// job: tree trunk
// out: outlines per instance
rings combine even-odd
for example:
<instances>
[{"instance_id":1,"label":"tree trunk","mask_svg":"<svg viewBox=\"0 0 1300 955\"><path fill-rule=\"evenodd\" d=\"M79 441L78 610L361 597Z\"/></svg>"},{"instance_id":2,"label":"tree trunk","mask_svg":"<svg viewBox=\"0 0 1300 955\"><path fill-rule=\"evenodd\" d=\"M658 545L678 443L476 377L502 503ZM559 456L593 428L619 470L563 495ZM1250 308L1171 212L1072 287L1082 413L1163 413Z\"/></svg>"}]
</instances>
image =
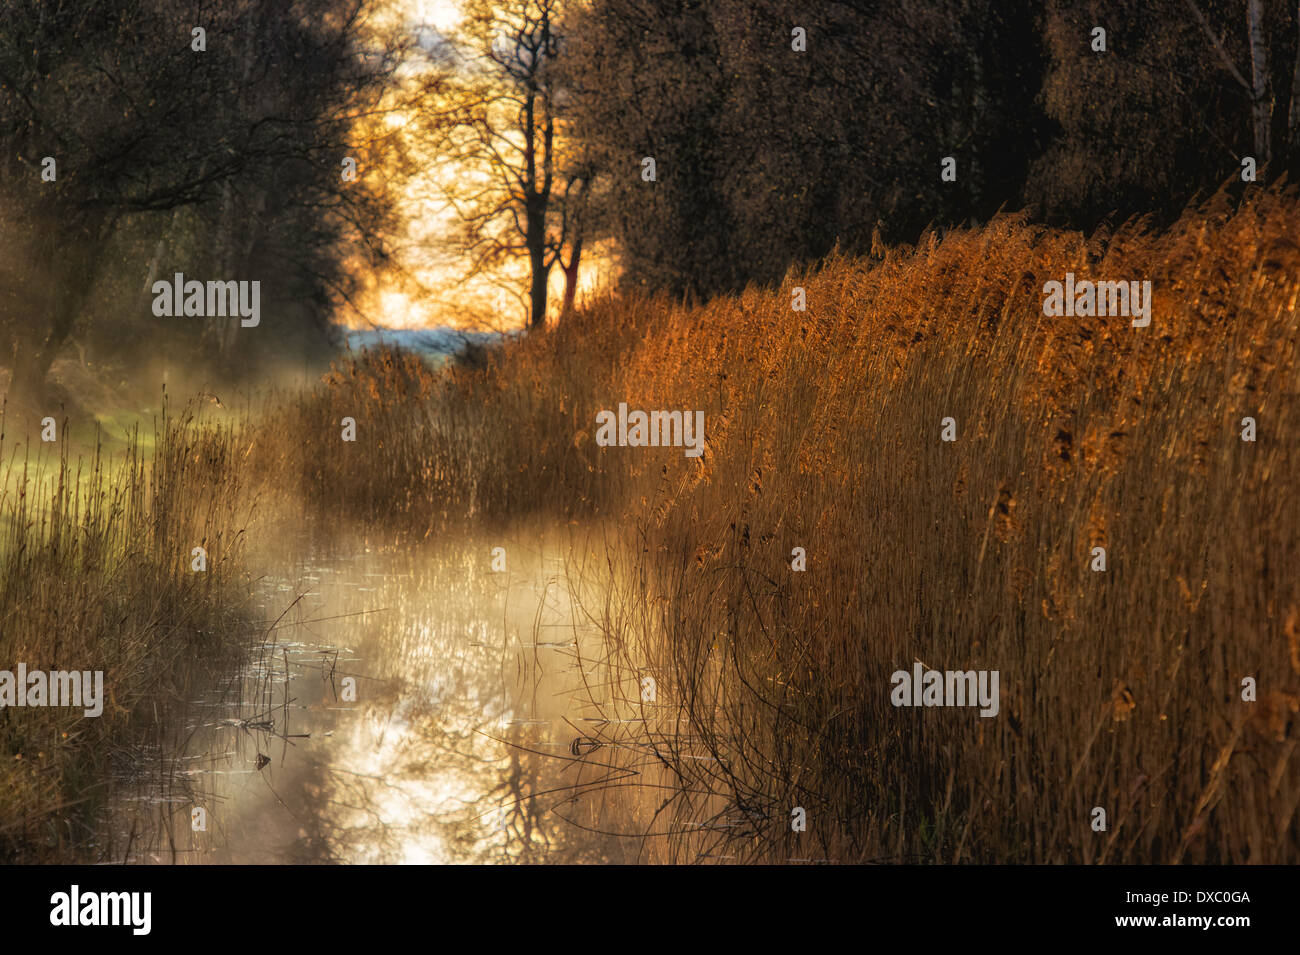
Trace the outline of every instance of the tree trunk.
<instances>
[{"instance_id":1,"label":"tree trunk","mask_svg":"<svg viewBox=\"0 0 1300 955\"><path fill-rule=\"evenodd\" d=\"M218 274L206 278L227 281L244 279L243 271L249 261L255 236L255 219L245 195L236 195L233 182L228 177L223 183L217 236L219 244L215 260ZM249 92L251 71L257 55L256 40L268 26L270 14L269 7L263 7L260 17L247 17L244 22L242 69L234 111L237 116L241 110L259 111L266 107L265 94L257 105ZM240 319L237 315L222 317L208 316L199 337L212 348L215 369L224 375L233 373L232 355Z\"/></svg>"},{"instance_id":2,"label":"tree trunk","mask_svg":"<svg viewBox=\"0 0 1300 955\"><path fill-rule=\"evenodd\" d=\"M103 215L95 215L77 223L75 215L69 228L50 230L37 256L37 274L48 276L49 280L39 308L44 322L35 326L26 338L21 337L15 349L12 386L16 396L39 401L44 397L46 380L49 370L72 331L76 321L94 288L99 265L108 244L109 229Z\"/></svg>"},{"instance_id":3,"label":"tree trunk","mask_svg":"<svg viewBox=\"0 0 1300 955\"><path fill-rule=\"evenodd\" d=\"M215 255L211 257L214 261L216 274L206 277L221 281L236 280L239 241L237 225L239 216L232 181L226 180L223 184L217 230ZM230 319L218 319L208 316L200 332L200 339L213 356L217 367L222 367L230 346Z\"/></svg>"},{"instance_id":4,"label":"tree trunk","mask_svg":"<svg viewBox=\"0 0 1300 955\"><path fill-rule=\"evenodd\" d=\"M1297 25L1297 49L1293 73L1293 80L1288 119L1289 140L1293 154L1300 150L1300 3L1297 3L1296 21Z\"/></svg>"},{"instance_id":5,"label":"tree trunk","mask_svg":"<svg viewBox=\"0 0 1300 955\"><path fill-rule=\"evenodd\" d=\"M535 245L530 236L529 246L531 271L530 307L530 327L534 329L545 327L549 279L549 269L545 263L545 250L540 240Z\"/></svg>"},{"instance_id":6,"label":"tree trunk","mask_svg":"<svg viewBox=\"0 0 1300 955\"><path fill-rule=\"evenodd\" d=\"M1262 164L1267 164L1271 158L1270 132L1271 110L1267 95L1268 76L1267 49L1263 21L1262 0L1248 0L1247 8L1249 41L1251 56L1252 84L1252 111L1254 146L1257 160Z\"/></svg>"},{"instance_id":7,"label":"tree trunk","mask_svg":"<svg viewBox=\"0 0 1300 955\"><path fill-rule=\"evenodd\" d=\"M579 235L574 239L570 258L568 263L562 266L565 279L561 317L567 316L571 312L575 302L583 244L583 237Z\"/></svg>"},{"instance_id":8,"label":"tree trunk","mask_svg":"<svg viewBox=\"0 0 1300 955\"><path fill-rule=\"evenodd\" d=\"M977 225L977 217L983 215L984 173L980 159L981 153L976 140L976 131L982 129L986 104L984 92L985 82L980 44L972 44L969 54L972 85L971 109L967 140L971 145L968 163L969 168L963 172L969 182L967 188L970 198L969 214L972 226Z\"/></svg>"},{"instance_id":9,"label":"tree trunk","mask_svg":"<svg viewBox=\"0 0 1300 955\"><path fill-rule=\"evenodd\" d=\"M142 314L150 314L154 297L152 289L157 279L169 238L172 234L179 216L179 208L172 210L167 219L167 223L160 232L153 254L151 258L147 275L139 296L138 307Z\"/></svg>"}]
</instances>

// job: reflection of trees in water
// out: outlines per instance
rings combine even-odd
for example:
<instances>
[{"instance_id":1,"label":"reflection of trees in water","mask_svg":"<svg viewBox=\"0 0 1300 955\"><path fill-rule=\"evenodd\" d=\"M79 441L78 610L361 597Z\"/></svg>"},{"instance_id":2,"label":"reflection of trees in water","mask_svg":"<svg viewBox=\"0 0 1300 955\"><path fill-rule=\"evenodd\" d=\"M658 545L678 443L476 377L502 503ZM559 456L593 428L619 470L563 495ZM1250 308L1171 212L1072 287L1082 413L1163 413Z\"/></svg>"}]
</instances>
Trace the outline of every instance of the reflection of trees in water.
<instances>
[{"instance_id":1,"label":"reflection of trees in water","mask_svg":"<svg viewBox=\"0 0 1300 955\"><path fill-rule=\"evenodd\" d=\"M537 863L549 861L605 861L604 836L571 828L562 816L550 811L554 802L566 800L565 783L556 772L563 762L546 755L504 746L476 726L444 718L442 713L426 712L415 718L395 752L393 764L381 774L360 773L323 759L311 759L277 791L280 798L296 811L296 835L281 846L267 848L282 861L303 864L355 861L382 863L421 861ZM443 792L436 788L441 781L451 781Z\"/></svg>"},{"instance_id":2,"label":"reflection of trees in water","mask_svg":"<svg viewBox=\"0 0 1300 955\"><path fill-rule=\"evenodd\" d=\"M313 761L310 769L298 778L299 793L289 793L285 796L300 795L290 803L310 810L303 814L297 836L283 850L284 862L295 864L340 863L355 859L365 851L377 852L381 855L397 852L403 837L370 802L373 789L368 780L349 776L332 769L323 761ZM366 824L356 825L342 821L360 813Z\"/></svg>"},{"instance_id":3,"label":"reflection of trees in water","mask_svg":"<svg viewBox=\"0 0 1300 955\"><path fill-rule=\"evenodd\" d=\"M507 748L508 770L501 775L496 787L486 793L484 801L490 804L495 802L505 808L504 829L510 836L495 848L498 861L513 863L588 863L612 861L611 856L621 854L606 833L572 825L564 812L565 807L571 809L578 799L565 775L565 758L529 750L524 740Z\"/></svg>"},{"instance_id":4,"label":"reflection of trees in water","mask_svg":"<svg viewBox=\"0 0 1300 955\"><path fill-rule=\"evenodd\" d=\"M356 740L356 749L366 751L387 743L380 768L367 773L343 762L321 768L320 792L304 795L300 803L314 807L295 850L299 858L401 860L413 857L413 847L424 847L432 857L458 861L513 863L635 861L641 850L640 833L609 825L609 816L622 812L637 771L605 762L613 746L595 758L574 758L569 749L572 738L584 731L566 718L585 697L588 662L566 649L557 629L573 622L562 577L542 575L538 590L510 591L496 578L468 570L462 553L444 559L409 562L403 575L387 578L375 602L393 612L370 620L359 646L375 676L400 688L382 707L372 704L373 729Z\"/></svg>"},{"instance_id":5,"label":"reflection of trees in water","mask_svg":"<svg viewBox=\"0 0 1300 955\"><path fill-rule=\"evenodd\" d=\"M486 575L463 548L447 548L433 557L392 553L334 565L309 568L320 582L315 606L297 608L237 678L201 704L181 705L177 733L165 743L148 795L113 846L119 860L125 843L136 859L304 863L446 861L518 863L688 860L714 840L738 835L732 827L701 837L698 820L724 820L710 793L689 786L677 770L697 747L678 730L680 706L641 701L638 687L646 658L626 636L630 624L610 625L606 573L521 558L522 547L511 547L513 577ZM339 710L339 676L358 675L358 703ZM193 835L189 828L189 806L209 805L210 833Z\"/></svg>"}]
</instances>

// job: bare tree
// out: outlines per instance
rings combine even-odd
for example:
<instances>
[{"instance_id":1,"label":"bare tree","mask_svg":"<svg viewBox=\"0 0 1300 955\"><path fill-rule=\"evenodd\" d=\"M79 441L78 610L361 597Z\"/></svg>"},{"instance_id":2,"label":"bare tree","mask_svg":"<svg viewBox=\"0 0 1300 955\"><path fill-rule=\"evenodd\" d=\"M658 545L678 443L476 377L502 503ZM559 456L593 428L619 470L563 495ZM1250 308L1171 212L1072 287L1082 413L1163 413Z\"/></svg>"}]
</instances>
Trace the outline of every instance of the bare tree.
<instances>
[{"instance_id":1,"label":"bare tree","mask_svg":"<svg viewBox=\"0 0 1300 955\"><path fill-rule=\"evenodd\" d=\"M1268 52L1263 21L1263 9L1262 0L1248 0L1247 7L1248 31L1252 71L1251 93L1254 143L1259 159L1266 164L1271 158L1270 129L1272 104L1268 97Z\"/></svg>"},{"instance_id":2,"label":"bare tree","mask_svg":"<svg viewBox=\"0 0 1300 955\"><path fill-rule=\"evenodd\" d=\"M1237 67L1225 44L1194 0L1185 1L1222 64L1250 99L1252 119L1252 138L1255 157L1260 163L1267 164L1273 157L1271 130L1274 104L1274 98L1270 93L1269 46L1265 22L1264 0L1246 0L1246 31L1250 63L1250 76L1249 80ZM1300 124L1300 105L1297 100L1300 90L1300 48L1298 48L1294 74L1292 95L1288 118L1290 138L1295 142Z\"/></svg>"},{"instance_id":3,"label":"bare tree","mask_svg":"<svg viewBox=\"0 0 1300 955\"><path fill-rule=\"evenodd\" d=\"M464 7L465 21L454 43L456 55L438 107L424 115L424 128L444 170L438 186L457 217L459 228L449 244L468 258L467 276L476 276L526 258L529 272L529 326L535 328L545 326L551 268L559 263L566 277L565 304L571 305L583 251L584 204L593 172L566 155L562 131L562 93L557 65L563 44L559 29L560 0L472 0Z\"/></svg>"}]
</instances>

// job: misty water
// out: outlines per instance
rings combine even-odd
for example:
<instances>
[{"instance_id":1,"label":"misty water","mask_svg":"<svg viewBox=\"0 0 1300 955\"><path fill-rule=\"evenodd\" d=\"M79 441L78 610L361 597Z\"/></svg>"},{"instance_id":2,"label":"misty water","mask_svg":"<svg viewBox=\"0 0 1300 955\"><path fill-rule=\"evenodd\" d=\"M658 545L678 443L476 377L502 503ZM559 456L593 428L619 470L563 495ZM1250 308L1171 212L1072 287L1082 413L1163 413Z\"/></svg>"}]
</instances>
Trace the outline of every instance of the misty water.
<instances>
[{"instance_id":1,"label":"misty water","mask_svg":"<svg viewBox=\"0 0 1300 955\"><path fill-rule=\"evenodd\" d=\"M582 566L604 561L600 549L558 529L418 546L314 549L303 541L281 574L262 578L255 647L241 665L214 680L211 691L169 707L164 737L123 766L102 852L105 861L148 863L423 863L427 862L634 861L644 857L649 776L638 768L647 752L640 733L647 707L635 695L636 681L613 661L597 621L605 599ZM491 571L491 551L504 546L506 571ZM194 809L203 810L205 830L194 829ZM589 741L593 732L604 732L604 746Z\"/></svg>"}]
</instances>

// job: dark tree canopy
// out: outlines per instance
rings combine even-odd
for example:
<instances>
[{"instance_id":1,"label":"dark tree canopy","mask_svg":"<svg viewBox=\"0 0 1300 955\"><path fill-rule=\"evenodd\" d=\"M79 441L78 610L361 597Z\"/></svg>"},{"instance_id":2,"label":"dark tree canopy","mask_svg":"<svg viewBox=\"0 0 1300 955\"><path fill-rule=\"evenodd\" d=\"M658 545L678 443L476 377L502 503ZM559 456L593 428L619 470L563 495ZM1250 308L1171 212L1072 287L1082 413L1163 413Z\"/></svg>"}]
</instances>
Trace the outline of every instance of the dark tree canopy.
<instances>
[{"instance_id":1,"label":"dark tree canopy","mask_svg":"<svg viewBox=\"0 0 1300 955\"><path fill-rule=\"evenodd\" d=\"M404 40L384 36L372 26L373 0L219 0L215 3L178 3L161 0L79 0L75 3L6 0L0 42L0 254L0 334L17 383L38 389L52 361L70 338L119 347L128 338L191 340L196 353L237 369L253 354L272 355L287 342L323 338L331 310L347 303L355 289L354 256L379 264L386 258L385 235L397 222L393 188L403 171L402 158L382 136L376 114L389 94ZM238 336L235 323L153 318L146 282L178 271L203 279L262 281L264 311L274 316L256 335ZM387 177L342 178L343 157L355 157L363 171L383 157ZM45 157L54 159L57 179L42 179Z\"/></svg>"},{"instance_id":2,"label":"dark tree canopy","mask_svg":"<svg viewBox=\"0 0 1300 955\"><path fill-rule=\"evenodd\" d=\"M605 220L622 253L626 285L702 295L778 280L792 263L815 260L834 247L869 250L874 237L910 242L925 228L985 220L1002 208L1026 208L1042 219L1084 228L1141 214L1170 217L1195 196L1239 174L1241 158L1251 155L1274 176L1295 162L1300 129L1297 4L1277 0L942 0L824 0L590 0L571 17L569 61L577 140L602 163L608 201ZM658 182L641 181L638 163L647 155L656 158ZM957 181L940 180L943 157L955 159ZM1260 146L1256 116L1267 126L1267 151ZM807 49L795 51L795 27L803 30ZM1105 29L1105 50L1096 49L1096 27Z\"/></svg>"}]
</instances>

